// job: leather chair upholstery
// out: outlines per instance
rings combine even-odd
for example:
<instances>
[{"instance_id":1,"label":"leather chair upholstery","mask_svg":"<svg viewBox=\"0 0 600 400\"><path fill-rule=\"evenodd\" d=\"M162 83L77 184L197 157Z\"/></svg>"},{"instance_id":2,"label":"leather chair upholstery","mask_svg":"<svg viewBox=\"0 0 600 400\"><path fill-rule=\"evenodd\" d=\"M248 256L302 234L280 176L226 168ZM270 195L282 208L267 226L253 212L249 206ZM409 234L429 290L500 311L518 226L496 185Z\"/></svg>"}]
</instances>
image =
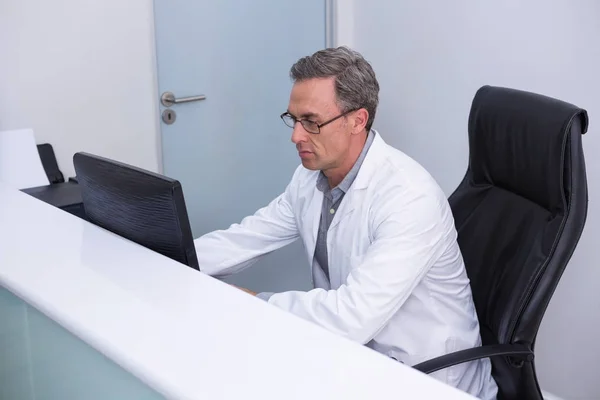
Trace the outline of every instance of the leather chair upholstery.
<instances>
[{"instance_id":1,"label":"leather chair upholstery","mask_svg":"<svg viewBox=\"0 0 600 400\"><path fill-rule=\"evenodd\" d=\"M455 219L459 240L471 286L480 323L483 346L447 355L419 364L415 368L427 373L475 359L491 357L494 377L499 387L498 399L543 400L535 373L534 354L536 336L547 306L579 240L586 221L588 198L585 162L582 146L582 135L587 131L588 119L586 111L571 104L541 95L508 88L485 86L478 90L473 100L468 123L470 156L466 175L449 199Z\"/></svg>"}]
</instances>

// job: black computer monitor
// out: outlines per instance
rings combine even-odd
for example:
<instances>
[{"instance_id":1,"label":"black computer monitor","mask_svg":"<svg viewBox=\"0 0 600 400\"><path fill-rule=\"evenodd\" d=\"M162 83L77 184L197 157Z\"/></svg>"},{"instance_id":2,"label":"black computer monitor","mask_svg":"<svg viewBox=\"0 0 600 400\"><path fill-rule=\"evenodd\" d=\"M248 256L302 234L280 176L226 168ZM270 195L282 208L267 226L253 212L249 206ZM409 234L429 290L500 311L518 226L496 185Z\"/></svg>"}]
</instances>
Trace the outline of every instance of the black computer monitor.
<instances>
[{"instance_id":1,"label":"black computer monitor","mask_svg":"<svg viewBox=\"0 0 600 400\"><path fill-rule=\"evenodd\" d=\"M81 188L83 204L87 219L94 224L197 270L199 266L181 184L176 180L136 167L88 153L78 152L73 158L77 179Z\"/></svg>"}]
</instances>

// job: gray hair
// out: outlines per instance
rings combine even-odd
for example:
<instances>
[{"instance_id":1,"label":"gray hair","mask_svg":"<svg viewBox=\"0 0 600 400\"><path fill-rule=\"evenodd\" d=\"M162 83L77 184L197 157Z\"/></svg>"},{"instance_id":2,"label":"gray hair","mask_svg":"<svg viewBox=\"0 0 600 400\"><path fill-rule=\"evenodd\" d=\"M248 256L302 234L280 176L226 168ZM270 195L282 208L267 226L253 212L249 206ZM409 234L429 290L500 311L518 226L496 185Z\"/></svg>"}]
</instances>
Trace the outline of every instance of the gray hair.
<instances>
[{"instance_id":1,"label":"gray hair","mask_svg":"<svg viewBox=\"0 0 600 400\"><path fill-rule=\"evenodd\" d=\"M367 133L371 128L375 117L378 101L379 85L373 69L360 53L343 46L341 47L324 49L300 59L291 67L290 74L291 79L295 82L316 78L324 78L335 77L335 87L337 103L343 113L354 109L365 108L369 115L366 127Z\"/></svg>"}]
</instances>

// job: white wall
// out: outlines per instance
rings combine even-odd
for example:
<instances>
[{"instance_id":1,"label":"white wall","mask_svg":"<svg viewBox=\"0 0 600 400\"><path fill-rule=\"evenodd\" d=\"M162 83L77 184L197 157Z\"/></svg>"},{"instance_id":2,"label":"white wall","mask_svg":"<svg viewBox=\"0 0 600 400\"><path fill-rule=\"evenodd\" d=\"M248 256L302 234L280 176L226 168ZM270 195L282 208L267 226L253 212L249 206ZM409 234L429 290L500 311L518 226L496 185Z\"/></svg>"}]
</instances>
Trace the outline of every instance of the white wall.
<instances>
[{"instance_id":1,"label":"white wall","mask_svg":"<svg viewBox=\"0 0 600 400\"><path fill-rule=\"evenodd\" d=\"M33 127L38 143L47 142L53 144L60 168L66 177L74 175L72 161L73 153L83 150L130 163L155 171L159 169L158 122L158 103L155 86L152 0L57 1L1 0L0 5L0 130Z\"/></svg>"},{"instance_id":2,"label":"white wall","mask_svg":"<svg viewBox=\"0 0 600 400\"><path fill-rule=\"evenodd\" d=\"M590 118L590 132L583 138L589 176L590 204L588 223L580 244L557 290L541 327L536 349L538 374L544 389L567 399L600 399L600 383L597 366L600 353L600 292L597 288L600 281L600 257L594 237L600 235L600 162L596 155L600 150L600 134L598 130L600 115L600 22L600 3L596 0L560 1L535 0L524 2L513 0L491 2L475 1L423 1L355 0L349 4L340 0L340 7L350 7L352 21L339 21L341 41L353 45L372 62L381 84L380 110L374 125L389 142L417 159L435 176L449 196L464 175L468 156L467 121L471 100L477 89L484 84L508 86L538 92L572 102L588 110ZM350 37L343 30L349 25L355 28Z\"/></svg>"}]
</instances>

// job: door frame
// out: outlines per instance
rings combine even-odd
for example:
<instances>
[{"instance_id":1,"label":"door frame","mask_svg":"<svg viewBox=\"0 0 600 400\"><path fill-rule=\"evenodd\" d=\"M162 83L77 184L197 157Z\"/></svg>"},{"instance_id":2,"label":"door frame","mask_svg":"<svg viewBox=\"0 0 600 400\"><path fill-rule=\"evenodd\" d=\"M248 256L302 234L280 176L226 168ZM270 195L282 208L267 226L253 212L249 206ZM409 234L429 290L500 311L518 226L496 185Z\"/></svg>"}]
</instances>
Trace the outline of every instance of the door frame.
<instances>
[{"instance_id":1,"label":"door frame","mask_svg":"<svg viewBox=\"0 0 600 400\"><path fill-rule=\"evenodd\" d=\"M154 0L149 0L151 8L150 28L151 42L152 46L151 53L151 68L153 75L153 87L154 97L153 101L155 125L155 133L154 131L156 146L157 168L156 172L162 175L164 174L163 149L162 142L162 124L160 106L160 97L158 75L158 56L156 36L156 30L155 5Z\"/></svg>"}]
</instances>

